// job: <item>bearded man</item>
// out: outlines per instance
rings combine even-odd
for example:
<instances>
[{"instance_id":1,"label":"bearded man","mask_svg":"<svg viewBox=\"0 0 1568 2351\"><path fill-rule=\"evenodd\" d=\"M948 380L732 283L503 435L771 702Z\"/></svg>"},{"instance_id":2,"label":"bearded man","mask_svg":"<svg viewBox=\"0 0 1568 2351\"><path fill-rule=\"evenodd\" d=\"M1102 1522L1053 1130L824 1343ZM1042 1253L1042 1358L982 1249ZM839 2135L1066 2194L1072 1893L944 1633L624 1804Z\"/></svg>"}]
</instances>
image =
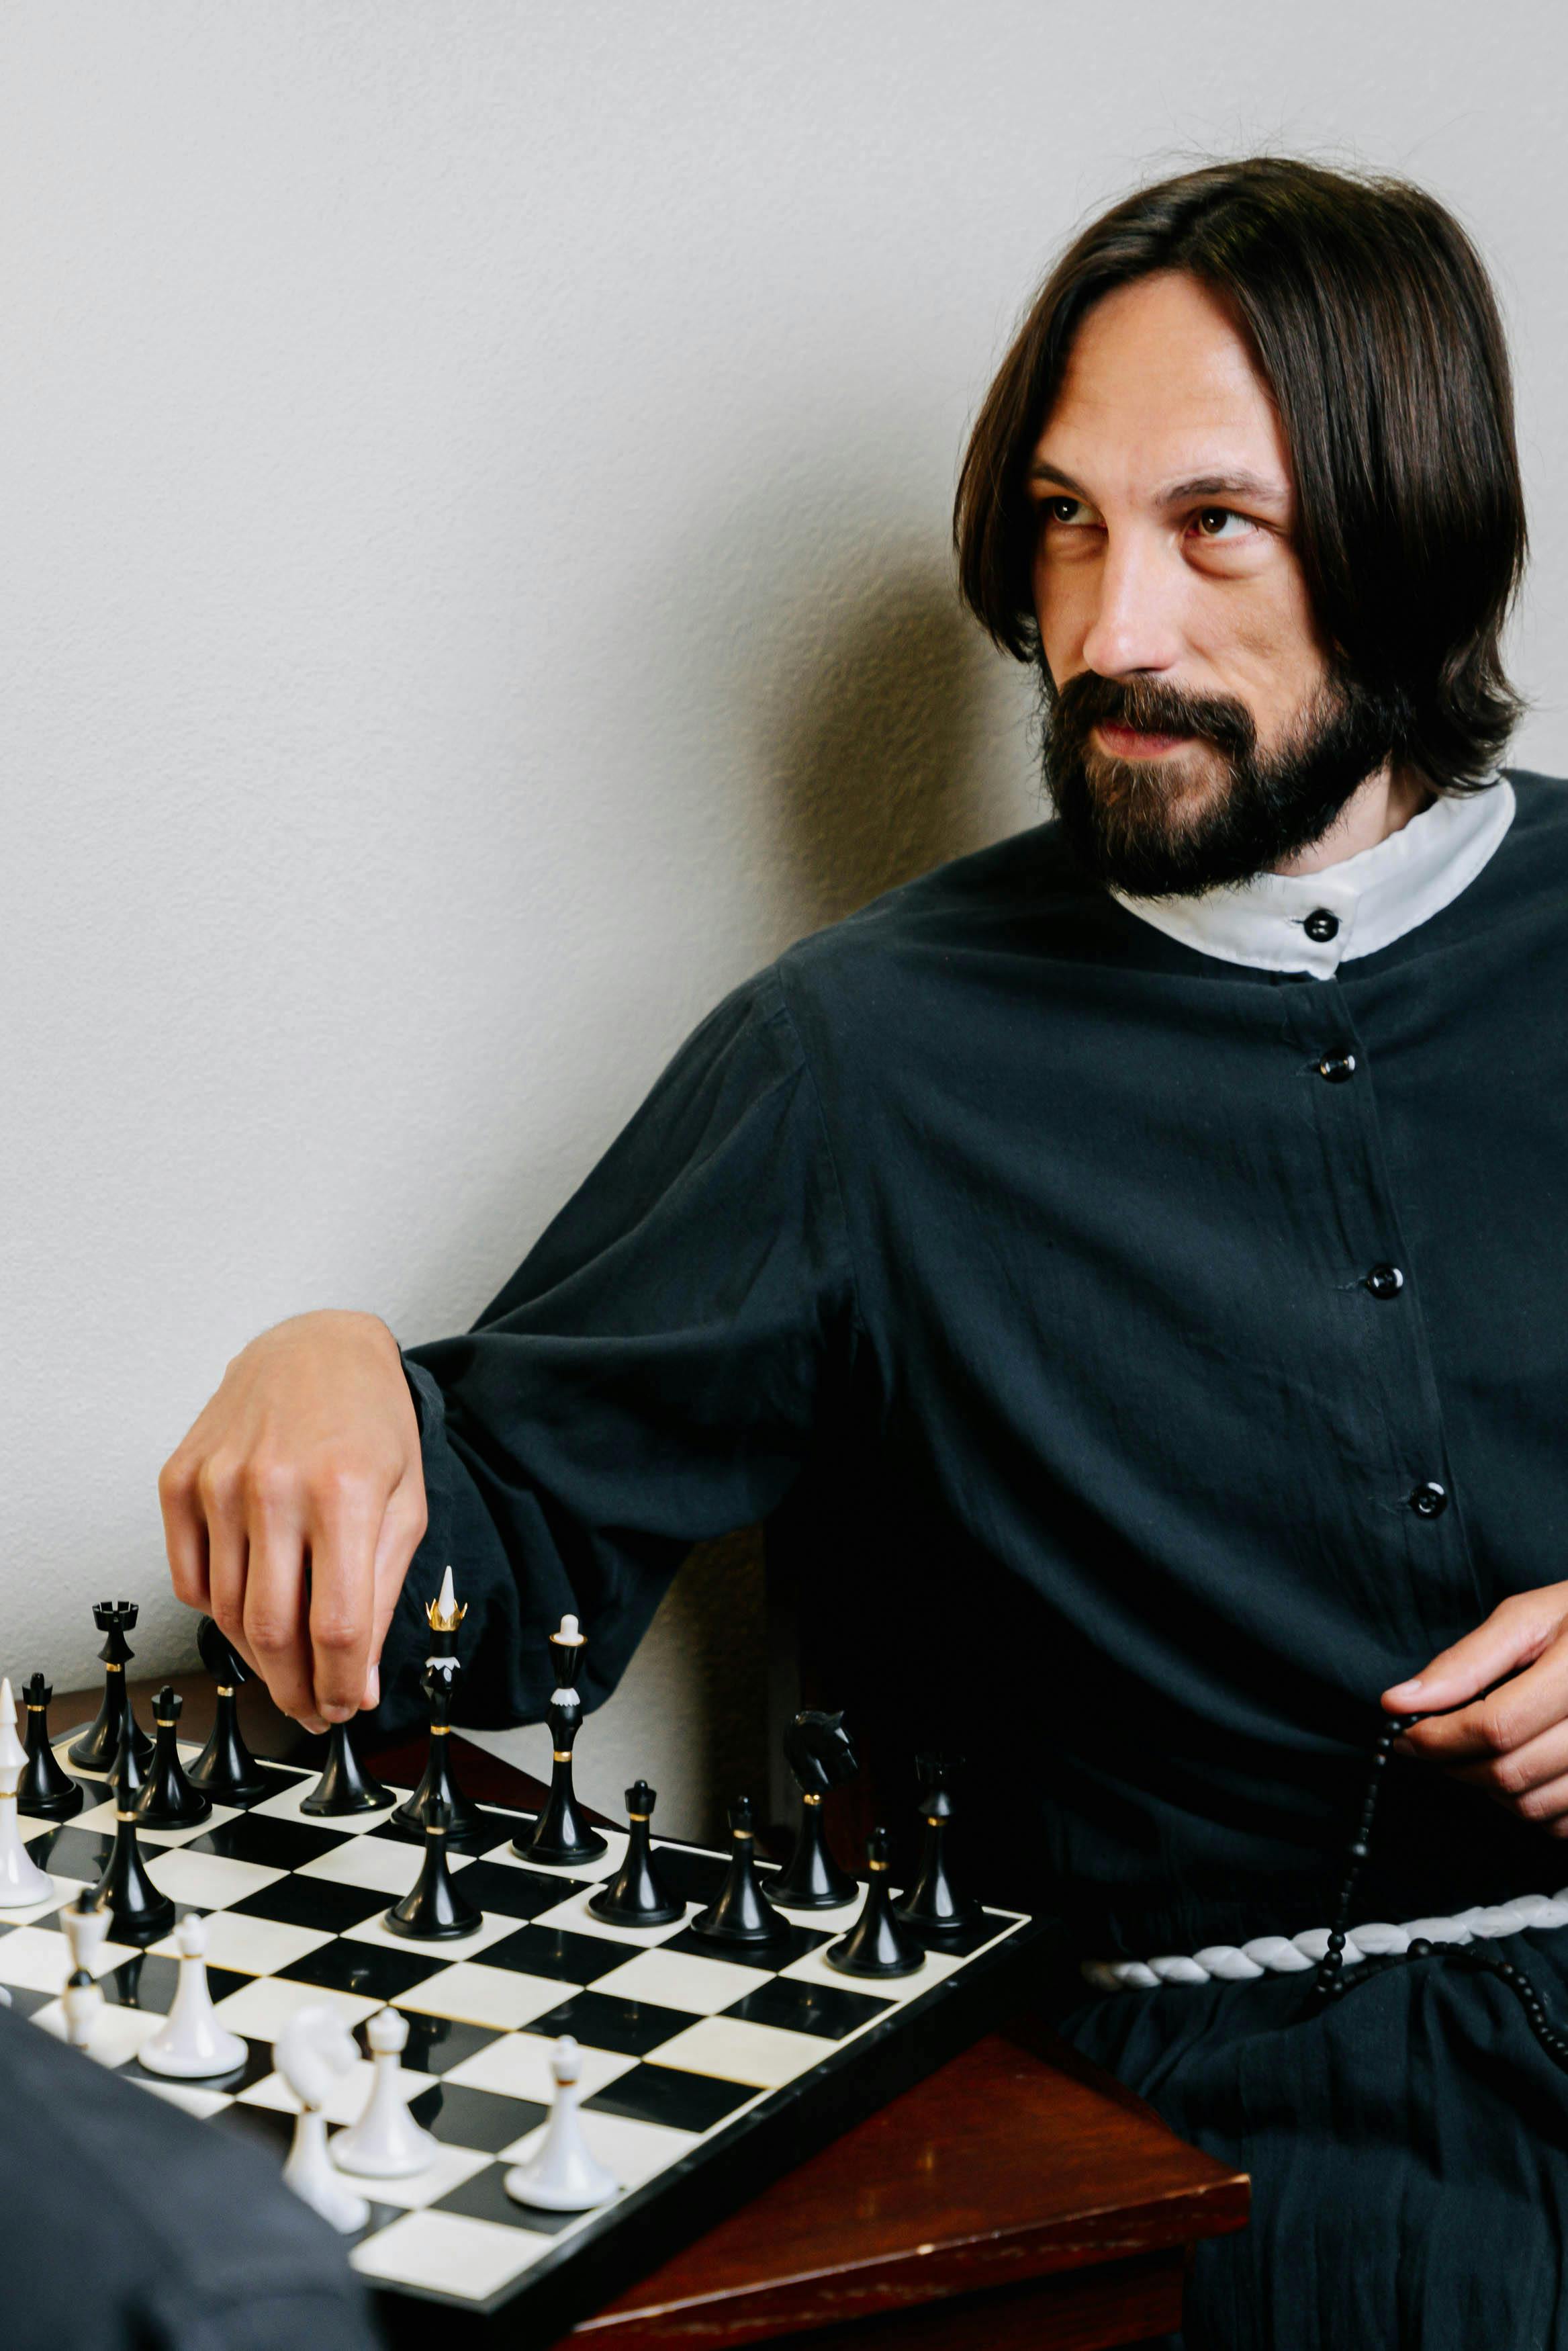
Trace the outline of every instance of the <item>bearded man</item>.
<instances>
[{"instance_id":1,"label":"bearded man","mask_svg":"<svg viewBox=\"0 0 1568 2351\"><path fill-rule=\"evenodd\" d=\"M1200 2252L1188 2301L1188 2347L1568 2345L1560 2292L1568 2189L1568 2084L1550 2043L1568 2023L1568 1586L1556 1579L1568 1493L1568 1217L1552 1219L1568 1165L1568 800L1560 783L1497 767L1518 709L1498 649L1526 545L1504 342L1483 267L1456 221L1414 186L1261 158L1191 172L1131 196L1077 237L1030 309L973 428L956 505L963 591L999 643L1039 668L1053 820L928 874L794 947L711 1013L472 1332L406 1353L371 1316L304 1315L248 1347L163 1473L175 1587L246 1648L285 1708L315 1725L376 1700L406 1716L441 1566L461 1563L466 1688L477 1722L537 1719L549 1689L544 1635L568 1606L593 1629L590 1698L610 1687L691 1542L760 1520L831 1625L832 1690L880 1754L961 1744L985 1884L1067 1909L1098 1996L1066 2001L1062 2028L1199 2142L1254 2175L1252 2228ZM1342 1998L1310 2000L1381 1728L1413 1714L1357 1875ZM1424 1946L1485 1930L1506 1971L1466 1970Z\"/></svg>"}]
</instances>

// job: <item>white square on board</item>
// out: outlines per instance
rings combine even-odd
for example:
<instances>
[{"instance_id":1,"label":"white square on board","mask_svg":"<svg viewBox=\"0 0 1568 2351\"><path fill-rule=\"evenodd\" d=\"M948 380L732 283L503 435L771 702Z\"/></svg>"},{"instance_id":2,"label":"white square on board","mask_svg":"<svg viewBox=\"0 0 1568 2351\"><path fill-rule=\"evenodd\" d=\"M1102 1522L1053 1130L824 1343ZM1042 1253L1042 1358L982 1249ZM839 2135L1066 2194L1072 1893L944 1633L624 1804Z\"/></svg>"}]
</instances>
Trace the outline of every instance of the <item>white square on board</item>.
<instances>
[{"instance_id":1,"label":"white square on board","mask_svg":"<svg viewBox=\"0 0 1568 2351\"><path fill-rule=\"evenodd\" d=\"M460 2214L419 2210L409 2213L351 2248L350 2262L361 2274L474 2300L483 2300L551 2249L555 2237Z\"/></svg>"},{"instance_id":2,"label":"white square on board","mask_svg":"<svg viewBox=\"0 0 1568 2351\"><path fill-rule=\"evenodd\" d=\"M795 2032L726 2016L705 2016L657 2049L657 2063L687 2072L747 2084L759 2088L776 2088L811 2069L833 2046L815 2035Z\"/></svg>"},{"instance_id":3,"label":"white square on board","mask_svg":"<svg viewBox=\"0 0 1568 2351\"><path fill-rule=\"evenodd\" d=\"M569 1998L576 1987L475 1962L458 1962L397 1997L392 2004L399 2008L493 2027L498 2031L522 2027Z\"/></svg>"},{"instance_id":4,"label":"white square on board","mask_svg":"<svg viewBox=\"0 0 1568 2351\"><path fill-rule=\"evenodd\" d=\"M593 1990L611 1995L643 2001L701 2016L725 2009L768 1980L768 1972L687 1953L654 1949L639 1952L596 1980Z\"/></svg>"}]
</instances>

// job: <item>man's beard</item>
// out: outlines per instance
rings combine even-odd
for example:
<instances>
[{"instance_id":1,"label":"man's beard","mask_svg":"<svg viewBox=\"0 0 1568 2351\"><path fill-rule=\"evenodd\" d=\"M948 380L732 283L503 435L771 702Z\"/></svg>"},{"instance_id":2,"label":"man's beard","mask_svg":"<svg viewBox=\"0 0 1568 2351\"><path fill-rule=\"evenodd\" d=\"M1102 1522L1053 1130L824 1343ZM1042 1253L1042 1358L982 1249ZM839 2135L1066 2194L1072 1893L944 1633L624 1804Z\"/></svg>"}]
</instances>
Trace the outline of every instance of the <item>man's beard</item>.
<instances>
[{"instance_id":1,"label":"man's beard","mask_svg":"<svg viewBox=\"0 0 1568 2351\"><path fill-rule=\"evenodd\" d=\"M1276 750L1260 754L1251 714L1238 699L1199 695L1145 679L1125 683L1091 672L1079 673L1057 692L1042 664L1041 719L1044 776L1066 839L1081 863L1107 885L1141 898L1192 893L1246 880L1280 865L1323 837L1357 789L1388 758L1395 729L1387 704L1348 676L1335 674L1320 688ZM1090 730L1103 722L1141 732L1198 737L1190 747L1146 758L1116 758L1094 746ZM1223 773L1212 774L1216 754Z\"/></svg>"}]
</instances>

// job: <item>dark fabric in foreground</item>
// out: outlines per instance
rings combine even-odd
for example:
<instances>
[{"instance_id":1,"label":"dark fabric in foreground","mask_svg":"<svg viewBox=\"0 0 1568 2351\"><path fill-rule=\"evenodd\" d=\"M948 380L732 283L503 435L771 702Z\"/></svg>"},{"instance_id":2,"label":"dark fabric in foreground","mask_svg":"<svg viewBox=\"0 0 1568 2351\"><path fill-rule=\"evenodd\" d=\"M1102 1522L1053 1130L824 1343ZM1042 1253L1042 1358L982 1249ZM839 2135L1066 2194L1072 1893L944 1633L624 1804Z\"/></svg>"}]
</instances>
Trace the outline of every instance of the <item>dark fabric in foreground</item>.
<instances>
[{"instance_id":1,"label":"dark fabric in foreground","mask_svg":"<svg viewBox=\"0 0 1568 2351\"><path fill-rule=\"evenodd\" d=\"M6 2351L376 2351L364 2297L337 2238L284 2187L266 2156L106 2071L11 2011L0 2009L0 2342Z\"/></svg>"},{"instance_id":2,"label":"dark fabric in foreground","mask_svg":"<svg viewBox=\"0 0 1568 2351\"><path fill-rule=\"evenodd\" d=\"M1106 1995L1064 2021L1068 2038L1147 2097L1184 2137L1252 2174L1254 2215L1247 2231L1199 2247L1185 2304L1184 2351L1562 2351L1568 2343L1568 2078L1547 2058L1505 1986L1435 1958L1387 1971L1303 2023L1307 1977ZM1568 1929L1517 1935L1494 1947L1528 1972L1558 2025L1568 2026Z\"/></svg>"}]
</instances>

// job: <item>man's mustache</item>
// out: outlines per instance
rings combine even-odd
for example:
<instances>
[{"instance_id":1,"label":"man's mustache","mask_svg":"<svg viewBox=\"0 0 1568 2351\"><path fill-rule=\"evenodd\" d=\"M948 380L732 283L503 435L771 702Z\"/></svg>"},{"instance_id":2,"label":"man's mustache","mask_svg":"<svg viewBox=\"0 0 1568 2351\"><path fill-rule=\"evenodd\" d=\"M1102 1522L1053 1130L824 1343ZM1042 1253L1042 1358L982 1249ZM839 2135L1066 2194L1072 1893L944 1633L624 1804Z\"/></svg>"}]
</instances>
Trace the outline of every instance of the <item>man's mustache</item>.
<instances>
[{"instance_id":1,"label":"man's mustache","mask_svg":"<svg viewBox=\"0 0 1568 2351\"><path fill-rule=\"evenodd\" d=\"M1052 737L1060 744L1085 747L1089 732L1097 724L1117 725L1139 733L1201 737L1232 758L1250 754L1255 744L1255 727L1246 705L1231 697L1201 695L1151 680L1122 681L1085 671L1069 679L1061 688L1047 687Z\"/></svg>"}]
</instances>

